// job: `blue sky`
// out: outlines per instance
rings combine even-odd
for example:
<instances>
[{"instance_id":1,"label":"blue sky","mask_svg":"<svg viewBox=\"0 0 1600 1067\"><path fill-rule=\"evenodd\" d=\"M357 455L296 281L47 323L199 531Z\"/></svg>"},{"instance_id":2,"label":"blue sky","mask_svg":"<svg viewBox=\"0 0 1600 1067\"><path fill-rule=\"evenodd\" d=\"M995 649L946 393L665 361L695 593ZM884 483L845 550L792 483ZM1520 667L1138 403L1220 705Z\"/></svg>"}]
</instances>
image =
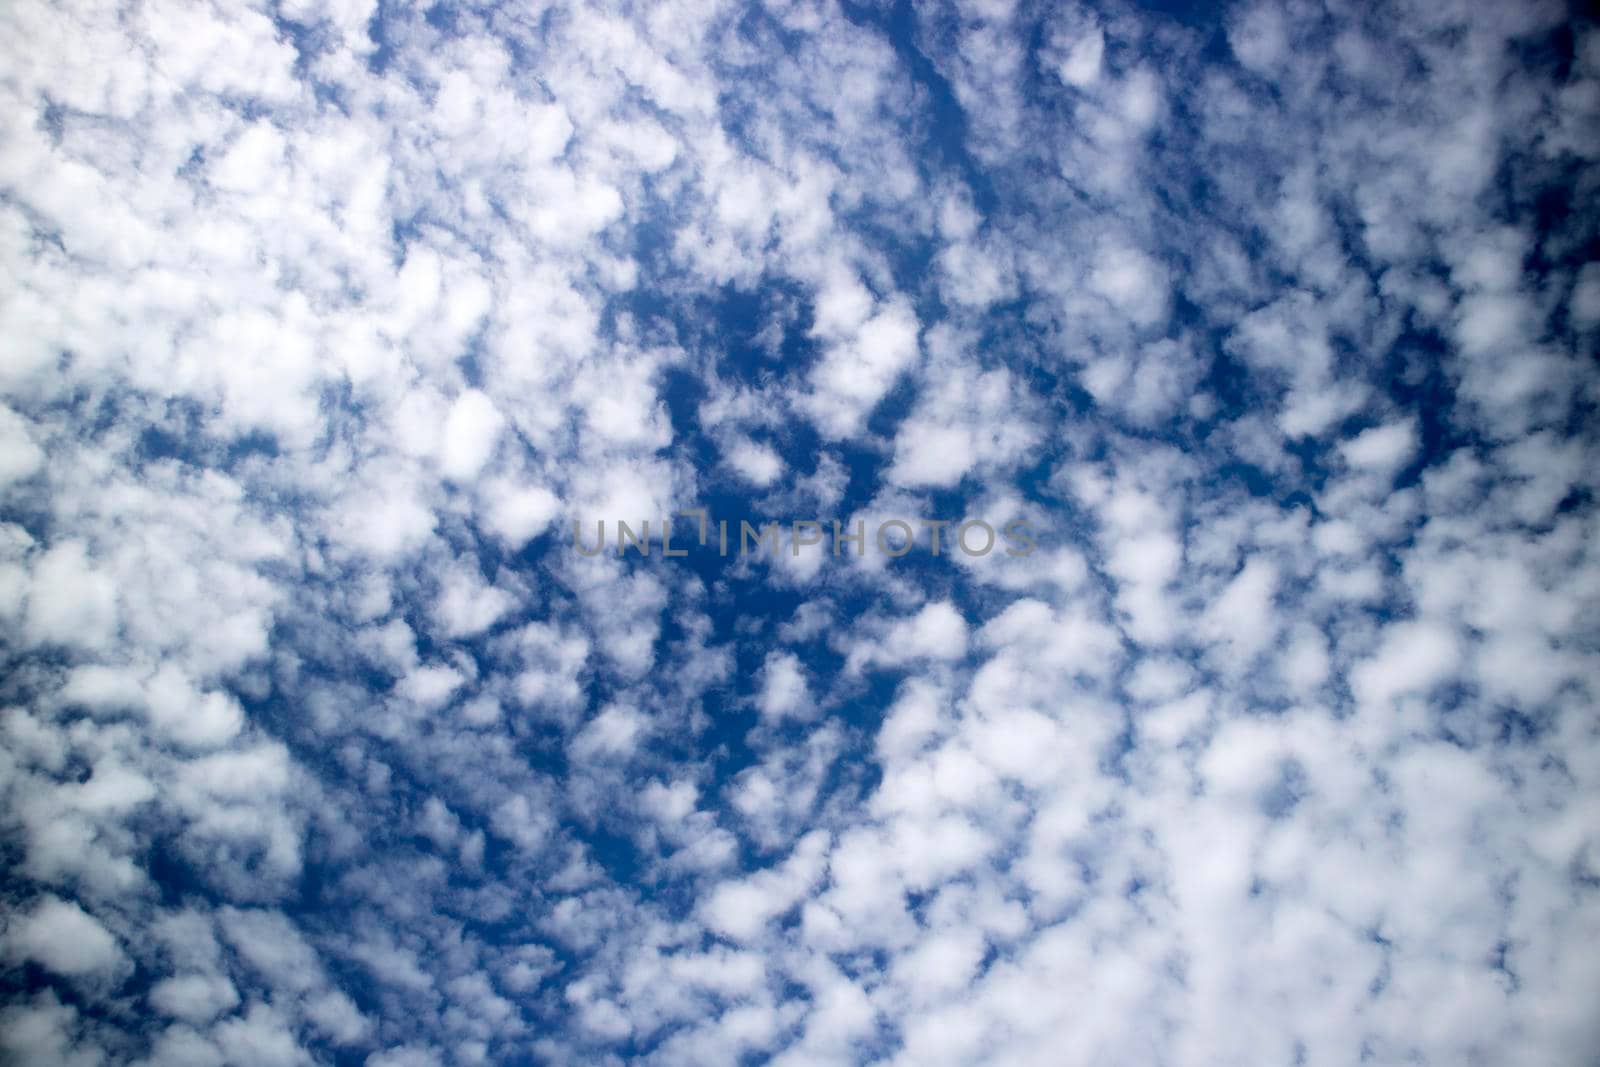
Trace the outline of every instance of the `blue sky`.
<instances>
[{"instance_id":1,"label":"blue sky","mask_svg":"<svg viewBox=\"0 0 1600 1067\"><path fill-rule=\"evenodd\" d=\"M1600 27L1576 5L847 3L205 4L11 3L0 22L0 892L0 1048L9 1063L81 1065L860 1064L1599 1063L1600 923L1600 518L1596 498L1600 315ZM951 546L960 523L1027 527L1033 550L970 555ZM712 519L712 545L664 557L662 520L699 507ZM738 556L739 521L783 525L779 552ZM873 535L895 519L918 533L910 553L890 559ZM616 553L616 522L651 523L650 553ZM868 531L863 552L832 552L832 523ZM824 524L821 545L795 545L801 520ZM950 521L936 557L926 520Z\"/></svg>"}]
</instances>

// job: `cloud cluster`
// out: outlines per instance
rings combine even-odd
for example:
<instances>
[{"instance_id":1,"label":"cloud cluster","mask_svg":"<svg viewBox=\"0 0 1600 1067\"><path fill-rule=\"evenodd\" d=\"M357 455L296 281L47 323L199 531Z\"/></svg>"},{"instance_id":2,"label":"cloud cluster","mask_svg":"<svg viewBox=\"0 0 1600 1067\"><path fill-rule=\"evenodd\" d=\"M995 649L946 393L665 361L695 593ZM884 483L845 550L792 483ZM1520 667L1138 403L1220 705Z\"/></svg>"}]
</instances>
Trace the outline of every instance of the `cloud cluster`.
<instances>
[{"instance_id":1,"label":"cloud cluster","mask_svg":"<svg viewBox=\"0 0 1600 1067\"><path fill-rule=\"evenodd\" d=\"M1591 944L1600 933L1600 522L1594 353L1600 338L1600 25L1554 0L1503 5L1244 2L1187 22L1149 6L968 0L888 5L553 2L525 7L151 3L117 6L25 0L0 11L0 335L0 847L5 855L0 1050L27 1064L859 1063L1584 1062L1600 1045ZM574 552L573 522L655 519L697 506L718 517L1025 520L1039 545L1029 556L791 552L739 558Z\"/></svg>"}]
</instances>

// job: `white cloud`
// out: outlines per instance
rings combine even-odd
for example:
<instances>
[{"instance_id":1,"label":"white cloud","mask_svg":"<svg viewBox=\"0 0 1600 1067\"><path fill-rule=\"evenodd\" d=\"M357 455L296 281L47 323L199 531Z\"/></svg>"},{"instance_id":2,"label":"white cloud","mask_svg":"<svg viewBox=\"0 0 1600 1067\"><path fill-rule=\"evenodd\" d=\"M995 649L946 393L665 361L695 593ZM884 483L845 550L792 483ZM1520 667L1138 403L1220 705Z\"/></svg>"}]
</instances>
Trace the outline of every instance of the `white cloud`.
<instances>
[{"instance_id":1,"label":"white cloud","mask_svg":"<svg viewBox=\"0 0 1600 1067\"><path fill-rule=\"evenodd\" d=\"M790 653L773 653L768 656L763 669L763 683L758 706L763 717L770 720L779 720L788 716L810 717L812 698L798 657Z\"/></svg>"},{"instance_id":2,"label":"white cloud","mask_svg":"<svg viewBox=\"0 0 1600 1067\"><path fill-rule=\"evenodd\" d=\"M1100 77L1105 45L1104 35L1098 27L1091 27L1075 40L1066 46L1064 55L1055 69L1059 77L1067 84L1082 88L1093 84Z\"/></svg>"},{"instance_id":3,"label":"white cloud","mask_svg":"<svg viewBox=\"0 0 1600 1067\"><path fill-rule=\"evenodd\" d=\"M706 921L712 930L735 941L745 942L756 938L768 923L795 905L803 895L821 877L823 855L828 843L828 835L822 831L815 831L800 840L793 852L781 865L740 880L721 883L710 892L703 905Z\"/></svg>"},{"instance_id":4,"label":"white cloud","mask_svg":"<svg viewBox=\"0 0 1600 1067\"><path fill-rule=\"evenodd\" d=\"M1165 270L1149 256L1135 249L1108 243L1099 249L1088 277L1089 289L1106 300L1138 326L1155 326L1166 314L1169 298L1168 283Z\"/></svg>"},{"instance_id":5,"label":"white cloud","mask_svg":"<svg viewBox=\"0 0 1600 1067\"><path fill-rule=\"evenodd\" d=\"M965 656L968 646L968 624L959 611L948 600L927 603L913 615L885 624L869 625L869 633L856 638L847 632L844 637L853 644L849 662L856 668L875 662L893 665L918 660L954 660Z\"/></svg>"},{"instance_id":6,"label":"white cloud","mask_svg":"<svg viewBox=\"0 0 1600 1067\"><path fill-rule=\"evenodd\" d=\"M41 555L33 567L25 627L29 637L33 642L79 646L93 649L108 646L115 635L118 622L118 598L114 580L90 559L86 545L80 541L67 541L55 545Z\"/></svg>"},{"instance_id":7,"label":"white cloud","mask_svg":"<svg viewBox=\"0 0 1600 1067\"><path fill-rule=\"evenodd\" d=\"M481 391L468 389L462 392L452 404L444 422L440 458L441 469L446 477L459 481L469 480L481 470L493 454L505 420L491 399Z\"/></svg>"},{"instance_id":8,"label":"white cloud","mask_svg":"<svg viewBox=\"0 0 1600 1067\"><path fill-rule=\"evenodd\" d=\"M1581 269L1571 295L1571 315L1577 324L1585 328L1591 328L1600 323L1600 263L1588 263Z\"/></svg>"},{"instance_id":9,"label":"white cloud","mask_svg":"<svg viewBox=\"0 0 1600 1067\"><path fill-rule=\"evenodd\" d=\"M470 561L464 561L446 573L434 604L434 617L440 629L446 636L457 638L477 635L491 627L516 605L515 598L504 590L486 582Z\"/></svg>"},{"instance_id":10,"label":"white cloud","mask_svg":"<svg viewBox=\"0 0 1600 1067\"><path fill-rule=\"evenodd\" d=\"M773 449L765 445L747 440L740 440L727 450L727 462L744 480L759 488L765 488L780 478L785 466Z\"/></svg>"},{"instance_id":11,"label":"white cloud","mask_svg":"<svg viewBox=\"0 0 1600 1067\"><path fill-rule=\"evenodd\" d=\"M0 488L30 476L40 469L44 461L44 454L32 438L27 422L6 406L0 404Z\"/></svg>"},{"instance_id":12,"label":"white cloud","mask_svg":"<svg viewBox=\"0 0 1600 1067\"><path fill-rule=\"evenodd\" d=\"M561 502L549 489L537 485L525 486L506 481L487 488L485 494L487 501L487 525L514 549L519 549L542 533L561 511Z\"/></svg>"},{"instance_id":13,"label":"white cloud","mask_svg":"<svg viewBox=\"0 0 1600 1067\"><path fill-rule=\"evenodd\" d=\"M1592 1049L1594 803L1595 552L1592 343L1600 302L1586 221L1534 209L1576 201L1593 148L1600 38L1546 3L1317 16L1256 4L1195 27L1141 13L980 0L880 24L815 5L776 3L758 20L691 3L551 9L534 25L446 5L423 14L364 1L239 13L165 0L135 10L26 0L5 8L0 409L0 619L13 635L0 728L0 795L18 890L2 953L45 983L0 1016L3 1053L23 1063L603 1062L641 1051L662 1064L904 1062L1578 1061ZM1039 545L1030 557L790 555L767 567L570 552L558 520L661 521L681 505L754 496L792 516L1028 518ZM1572 37L1571 63L1530 62L1552 35Z\"/></svg>"},{"instance_id":14,"label":"white cloud","mask_svg":"<svg viewBox=\"0 0 1600 1067\"><path fill-rule=\"evenodd\" d=\"M972 472L989 475L1030 459L1045 435L1030 418L1029 406L1015 378L1006 370L979 371L961 354L959 342L942 333L929 343L939 354L939 363L930 369L928 381L911 414L900 424L895 437L894 460L885 477L894 486L952 488Z\"/></svg>"},{"instance_id":15,"label":"white cloud","mask_svg":"<svg viewBox=\"0 0 1600 1067\"><path fill-rule=\"evenodd\" d=\"M163 1014L196 1025L207 1023L223 1012L230 1010L239 1004L239 996L232 982L222 975L191 974L165 979L155 984L148 995L151 1004Z\"/></svg>"},{"instance_id":16,"label":"white cloud","mask_svg":"<svg viewBox=\"0 0 1600 1067\"><path fill-rule=\"evenodd\" d=\"M1366 470L1393 471L1409 462L1415 454L1419 444L1414 426L1407 422L1374 427L1364 431L1340 445L1340 450L1346 460L1354 466Z\"/></svg>"},{"instance_id":17,"label":"white cloud","mask_svg":"<svg viewBox=\"0 0 1600 1067\"><path fill-rule=\"evenodd\" d=\"M1257 4L1240 13L1234 20L1228 31L1229 43L1241 64L1258 73L1269 74L1285 59L1289 48L1288 29L1284 13L1276 7L1265 4Z\"/></svg>"},{"instance_id":18,"label":"white cloud","mask_svg":"<svg viewBox=\"0 0 1600 1067\"><path fill-rule=\"evenodd\" d=\"M863 420L895 384L903 372L913 364L917 356L919 326L914 313L905 302L891 302L863 320L854 305L847 309L819 309L817 329L830 342L820 364L810 374L812 390L802 404L826 438L842 438L856 435Z\"/></svg>"},{"instance_id":19,"label":"white cloud","mask_svg":"<svg viewBox=\"0 0 1600 1067\"><path fill-rule=\"evenodd\" d=\"M610 757L626 757L633 752L647 726L644 716L635 709L614 705L602 710L574 739L571 750L574 757L580 759L590 759Z\"/></svg>"},{"instance_id":20,"label":"white cloud","mask_svg":"<svg viewBox=\"0 0 1600 1067\"><path fill-rule=\"evenodd\" d=\"M1201 632L1224 648L1226 657L1237 667L1242 667L1273 642L1279 626L1273 599L1278 580L1277 571L1271 562L1258 558L1248 560L1238 574L1233 577L1207 608L1201 620Z\"/></svg>"},{"instance_id":21,"label":"white cloud","mask_svg":"<svg viewBox=\"0 0 1600 1067\"><path fill-rule=\"evenodd\" d=\"M117 939L103 924L76 903L53 896L46 896L33 907L15 918L5 937L8 952L15 958L37 962L55 973L74 978L113 978L127 970L128 960Z\"/></svg>"},{"instance_id":22,"label":"white cloud","mask_svg":"<svg viewBox=\"0 0 1600 1067\"><path fill-rule=\"evenodd\" d=\"M1452 629L1437 622L1419 620L1391 624L1382 631L1381 642L1374 654L1351 670L1351 684L1362 701L1378 703L1409 693L1422 693L1450 676L1460 661L1460 641Z\"/></svg>"}]
</instances>

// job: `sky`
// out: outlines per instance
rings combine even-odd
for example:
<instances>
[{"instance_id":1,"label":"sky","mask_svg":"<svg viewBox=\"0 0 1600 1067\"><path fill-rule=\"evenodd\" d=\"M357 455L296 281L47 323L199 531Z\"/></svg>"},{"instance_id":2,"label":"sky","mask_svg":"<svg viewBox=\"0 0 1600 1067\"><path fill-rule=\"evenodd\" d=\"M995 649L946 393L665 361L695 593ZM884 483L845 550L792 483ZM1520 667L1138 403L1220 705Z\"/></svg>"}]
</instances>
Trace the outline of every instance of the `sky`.
<instances>
[{"instance_id":1,"label":"sky","mask_svg":"<svg viewBox=\"0 0 1600 1067\"><path fill-rule=\"evenodd\" d=\"M0 1061L35 1066L1092 1065L1600 1064L1600 155L1600 24L1578 4L1462 2L724 2L14 0L0 18ZM740 553L741 522L777 533Z\"/></svg>"}]
</instances>

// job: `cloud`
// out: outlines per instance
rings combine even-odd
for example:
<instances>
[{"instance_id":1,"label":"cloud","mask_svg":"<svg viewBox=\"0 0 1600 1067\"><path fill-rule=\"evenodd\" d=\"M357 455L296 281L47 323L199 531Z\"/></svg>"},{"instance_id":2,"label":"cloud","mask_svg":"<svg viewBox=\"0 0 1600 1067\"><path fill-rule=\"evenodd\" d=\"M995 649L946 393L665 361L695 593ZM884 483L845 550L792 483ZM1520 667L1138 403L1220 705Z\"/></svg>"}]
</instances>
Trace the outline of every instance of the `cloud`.
<instances>
[{"instance_id":1,"label":"cloud","mask_svg":"<svg viewBox=\"0 0 1600 1067\"><path fill-rule=\"evenodd\" d=\"M727 453L727 463L746 481L759 488L765 488L778 479L784 470L784 463L770 447L749 441L739 441Z\"/></svg>"},{"instance_id":2,"label":"cloud","mask_svg":"<svg viewBox=\"0 0 1600 1067\"><path fill-rule=\"evenodd\" d=\"M1382 702L1404 694L1424 692L1451 676L1460 659L1459 641L1450 629L1437 623L1417 621L1394 624L1383 631L1378 648L1374 655L1356 666L1351 673L1352 685L1363 701Z\"/></svg>"},{"instance_id":3,"label":"cloud","mask_svg":"<svg viewBox=\"0 0 1600 1067\"><path fill-rule=\"evenodd\" d=\"M895 620L877 620L865 627L867 633L860 636L847 635L844 639L852 645L849 662L856 669L871 664L898 665L917 660L943 661L960 659L966 654L969 637L968 624L961 614L948 600L926 604L913 615Z\"/></svg>"},{"instance_id":4,"label":"cloud","mask_svg":"<svg viewBox=\"0 0 1600 1067\"><path fill-rule=\"evenodd\" d=\"M25 631L35 643L85 646L92 649L110 644L119 623L116 584L89 559L87 547L82 541L67 541L56 545L43 553L32 570Z\"/></svg>"},{"instance_id":5,"label":"cloud","mask_svg":"<svg viewBox=\"0 0 1600 1067\"><path fill-rule=\"evenodd\" d=\"M16 919L6 934L7 953L14 957L39 963L54 973L72 978L111 979L127 973L128 960L117 939L102 923L74 902L48 895Z\"/></svg>"},{"instance_id":6,"label":"cloud","mask_svg":"<svg viewBox=\"0 0 1600 1067\"><path fill-rule=\"evenodd\" d=\"M712 930L735 941L748 941L756 937L768 923L792 907L820 876L822 855L827 845L827 834L817 830L798 841L793 853L778 867L757 873L746 879L722 883L709 893L703 905L707 922Z\"/></svg>"},{"instance_id":7,"label":"cloud","mask_svg":"<svg viewBox=\"0 0 1600 1067\"><path fill-rule=\"evenodd\" d=\"M44 460L44 455L32 438L27 423L9 408L0 405L0 486L29 477L41 468Z\"/></svg>"},{"instance_id":8,"label":"cloud","mask_svg":"<svg viewBox=\"0 0 1600 1067\"><path fill-rule=\"evenodd\" d=\"M779 719L794 715L806 716L809 709L810 695L808 686L798 658L792 654L770 654L763 669L764 682L759 700L760 714L769 719Z\"/></svg>"},{"instance_id":9,"label":"cloud","mask_svg":"<svg viewBox=\"0 0 1600 1067\"><path fill-rule=\"evenodd\" d=\"M231 981L221 975L184 975L162 980L154 986L148 996L151 1005L163 1014L194 1025L202 1025L237 1006L240 998Z\"/></svg>"},{"instance_id":10,"label":"cloud","mask_svg":"<svg viewBox=\"0 0 1600 1067\"><path fill-rule=\"evenodd\" d=\"M526 486L508 482L488 488L486 525L515 549L519 549L543 532L561 511L561 502L549 489L536 485Z\"/></svg>"},{"instance_id":11,"label":"cloud","mask_svg":"<svg viewBox=\"0 0 1600 1067\"><path fill-rule=\"evenodd\" d=\"M441 470L447 478L464 482L479 472L492 455L504 421L490 398L479 390L466 390L451 405L443 426L440 456Z\"/></svg>"},{"instance_id":12,"label":"cloud","mask_svg":"<svg viewBox=\"0 0 1600 1067\"><path fill-rule=\"evenodd\" d=\"M537 16L444 3L424 10L361 1L228 11L163 0L132 10L28 0L5 8L0 317L0 829L13 905L0 944L15 996L0 1016L3 1054L24 1063L855 1063L1576 1062L1593 1051L1596 744L1595 330L1600 312L1592 190L1600 34L1558 3L1301 10L1268 2L1212 13L990 0L894 5L547 4ZM911 522L1028 522L1032 553L929 551L835 555L789 534L765 562L659 551L662 520L695 506L719 520ZM651 522L651 553L578 553L565 524L599 521Z\"/></svg>"},{"instance_id":13,"label":"cloud","mask_svg":"<svg viewBox=\"0 0 1600 1067\"><path fill-rule=\"evenodd\" d=\"M893 462L886 474L887 482L896 486L952 488L974 471L987 476L1025 462L1034 455L1044 435L1029 417L1029 404L1012 375L1003 369L980 372L962 357L957 340L942 334L929 345L940 349L940 365L930 369L929 379L915 407L897 429Z\"/></svg>"},{"instance_id":14,"label":"cloud","mask_svg":"<svg viewBox=\"0 0 1600 1067\"><path fill-rule=\"evenodd\" d=\"M1367 470L1393 471L1408 462L1414 455L1418 446L1415 428L1405 422L1376 427L1364 431L1340 446L1340 450L1345 459L1356 467Z\"/></svg>"},{"instance_id":15,"label":"cloud","mask_svg":"<svg viewBox=\"0 0 1600 1067\"><path fill-rule=\"evenodd\" d=\"M853 436L867 416L917 357L919 324L906 302L890 302L875 312L857 303L870 300L858 282L824 290L819 305L817 331L827 346L824 356L810 376L811 392L802 399L802 407L828 439Z\"/></svg>"}]
</instances>

